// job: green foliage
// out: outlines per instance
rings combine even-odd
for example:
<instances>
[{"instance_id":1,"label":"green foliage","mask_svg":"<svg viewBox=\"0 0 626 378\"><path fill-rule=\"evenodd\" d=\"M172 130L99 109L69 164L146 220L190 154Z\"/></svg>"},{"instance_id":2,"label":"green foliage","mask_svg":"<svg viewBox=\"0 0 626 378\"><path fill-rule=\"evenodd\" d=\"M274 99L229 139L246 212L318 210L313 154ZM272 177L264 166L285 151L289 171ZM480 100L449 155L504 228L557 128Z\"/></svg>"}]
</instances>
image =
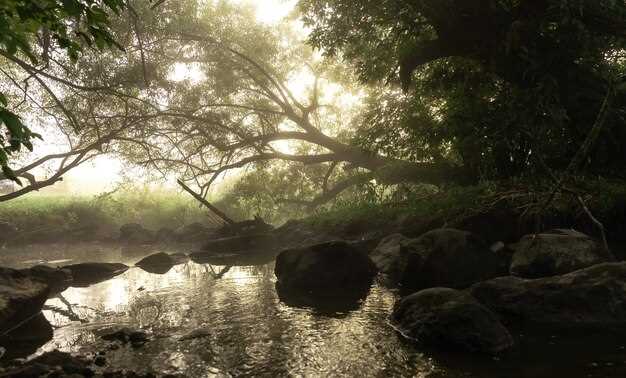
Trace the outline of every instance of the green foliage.
<instances>
[{"instance_id":1,"label":"green foliage","mask_svg":"<svg viewBox=\"0 0 626 378\"><path fill-rule=\"evenodd\" d=\"M33 64L45 64L41 69L46 69L47 61L57 51L61 51L68 55L71 61L76 62L85 47L93 47L100 50L114 46L121 47L113 38L109 28L110 20L108 11L118 14L125 8L126 0L105 0L101 1L91 0L3 0L0 4L0 55L10 60L24 56ZM0 133L0 167L5 177L9 178L21 184L9 166L10 155L20 151L22 146L32 151L32 138L41 138L39 134L34 133L24 124L19 116L10 110L7 96L0 91L0 128L3 124L5 131Z\"/></svg>"},{"instance_id":2,"label":"green foliage","mask_svg":"<svg viewBox=\"0 0 626 378\"><path fill-rule=\"evenodd\" d=\"M418 161L443 161L464 166L475 179L497 179L520 176L547 175L537 163L541 158L555 171L565 167L579 148L595 121L604 98L612 84L619 83L604 130L585 164L586 172L622 178L626 169L626 132L622 126L626 118L626 92L622 89L624 78L626 3L612 0L550 0L541 2L440 0L408 1L385 1L305 0L300 2L305 23L312 28L309 41L328 55L341 57L352 64L364 82L414 84L414 91L407 96L392 88L384 91L373 87L355 142L368 149L400 158Z\"/></svg>"}]
</instances>

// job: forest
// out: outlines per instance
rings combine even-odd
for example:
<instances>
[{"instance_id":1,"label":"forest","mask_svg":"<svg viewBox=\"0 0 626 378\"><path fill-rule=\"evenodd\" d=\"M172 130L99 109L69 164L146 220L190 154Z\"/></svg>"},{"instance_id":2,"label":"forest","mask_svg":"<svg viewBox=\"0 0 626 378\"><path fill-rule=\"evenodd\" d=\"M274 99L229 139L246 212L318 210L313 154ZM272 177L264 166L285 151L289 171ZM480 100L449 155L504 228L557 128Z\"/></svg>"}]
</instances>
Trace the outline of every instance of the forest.
<instances>
[{"instance_id":1,"label":"forest","mask_svg":"<svg viewBox=\"0 0 626 378\"><path fill-rule=\"evenodd\" d=\"M430 377L624 377L626 369L626 1L613 0L0 0L0 377L413 376Z\"/></svg>"}]
</instances>

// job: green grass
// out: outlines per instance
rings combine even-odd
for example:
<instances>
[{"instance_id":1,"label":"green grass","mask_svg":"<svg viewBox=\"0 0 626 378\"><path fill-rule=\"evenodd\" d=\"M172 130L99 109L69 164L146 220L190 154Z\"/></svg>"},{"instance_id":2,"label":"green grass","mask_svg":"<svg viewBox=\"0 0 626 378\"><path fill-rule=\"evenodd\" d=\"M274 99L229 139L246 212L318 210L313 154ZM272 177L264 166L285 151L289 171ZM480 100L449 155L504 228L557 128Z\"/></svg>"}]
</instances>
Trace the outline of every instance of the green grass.
<instances>
[{"instance_id":1,"label":"green grass","mask_svg":"<svg viewBox=\"0 0 626 378\"><path fill-rule=\"evenodd\" d=\"M101 228L117 229L120 225L133 222L141 224L150 229L157 229L161 227L169 227L174 229L193 222L207 222L207 213L205 209L198 208L198 203L182 194L161 190L149 190L145 188L135 188L106 196L29 195L12 201L0 203L0 219L16 226L22 231L31 231L46 228L54 228L60 230L68 230L79 227L97 225Z\"/></svg>"}]
</instances>

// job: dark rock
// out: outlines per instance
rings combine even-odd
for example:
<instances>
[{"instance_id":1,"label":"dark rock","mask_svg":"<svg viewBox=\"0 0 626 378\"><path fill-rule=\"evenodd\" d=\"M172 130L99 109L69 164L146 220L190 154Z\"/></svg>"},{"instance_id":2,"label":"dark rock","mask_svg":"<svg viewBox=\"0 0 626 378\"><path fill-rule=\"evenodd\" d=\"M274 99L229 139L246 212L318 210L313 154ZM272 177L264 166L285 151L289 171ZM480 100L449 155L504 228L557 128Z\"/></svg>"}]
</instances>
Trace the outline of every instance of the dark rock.
<instances>
[{"instance_id":1,"label":"dark rock","mask_svg":"<svg viewBox=\"0 0 626 378\"><path fill-rule=\"evenodd\" d=\"M41 311L43 305L48 298L50 290L48 286L43 282L23 272L7 268L0 268L0 335L9 331L19 324Z\"/></svg>"},{"instance_id":2,"label":"dark rock","mask_svg":"<svg viewBox=\"0 0 626 378\"><path fill-rule=\"evenodd\" d=\"M169 243L178 241L179 237L179 235L172 229L167 227L163 227L156 231L155 239L157 242L164 243Z\"/></svg>"},{"instance_id":3,"label":"dark rock","mask_svg":"<svg viewBox=\"0 0 626 378\"><path fill-rule=\"evenodd\" d=\"M598 243L588 236L573 230L555 230L544 233L524 236L517 244L512 259L510 269L511 274L523 277L534 278L552 276L567 273L604 262L608 262L612 259Z\"/></svg>"},{"instance_id":4,"label":"dark rock","mask_svg":"<svg viewBox=\"0 0 626 378\"><path fill-rule=\"evenodd\" d=\"M106 365L106 358L102 356L97 356L94 360L94 364L97 366L102 367Z\"/></svg>"},{"instance_id":5,"label":"dark rock","mask_svg":"<svg viewBox=\"0 0 626 378\"><path fill-rule=\"evenodd\" d=\"M125 272L129 267L120 263L80 263L65 266L61 269L66 269L71 272L73 280L71 286L74 287L86 287L93 284L107 280Z\"/></svg>"},{"instance_id":6,"label":"dark rock","mask_svg":"<svg viewBox=\"0 0 626 378\"><path fill-rule=\"evenodd\" d=\"M404 250L400 255L400 260L392 265L395 272L400 272L399 283L405 291L414 291L432 287L447 287L459 289L467 287L474 283L495 277L505 273L501 259L480 239L471 233L454 229L436 229L408 242L400 242L400 248Z\"/></svg>"},{"instance_id":7,"label":"dark rock","mask_svg":"<svg viewBox=\"0 0 626 378\"><path fill-rule=\"evenodd\" d=\"M276 238L271 234L254 234L252 235L248 235L231 237L212 240L204 244L201 251L219 254L244 251L254 251L274 249L276 245Z\"/></svg>"},{"instance_id":8,"label":"dark rock","mask_svg":"<svg viewBox=\"0 0 626 378\"><path fill-rule=\"evenodd\" d=\"M347 243L342 241L334 241L302 248L286 250L280 253L276 259L275 272L279 284L285 288L310 290L315 291L330 291L342 288L368 288L377 272L375 266L368 256Z\"/></svg>"},{"instance_id":9,"label":"dark rock","mask_svg":"<svg viewBox=\"0 0 626 378\"><path fill-rule=\"evenodd\" d=\"M207 226L197 222L183 226L176 231L178 241L183 242L196 242L205 241L213 232L213 230Z\"/></svg>"},{"instance_id":10,"label":"dark rock","mask_svg":"<svg viewBox=\"0 0 626 378\"><path fill-rule=\"evenodd\" d=\"M24 358L29 356L36 352L39 348L52 339L53 335L53 330L51 325L42 313L35 315L27 321L8 332L0 335L0 344L7 352L1 357L5 360L11 360L17 358Z\"/></svg>"},{"instance_id":11,"label":"dark rock","mask_svg":"<svg viewBox=\"0 0 626 378\"><path fill-rule=\"evenodd\" d=\"M194 330L182 336L177 340L182 341L187 341L202 338L209 337L212 335L212 331L210 329L204 328L201 328Z\"/></svg>"},{"instance_id":12,"label":"dark rock","mask_svg":"<svg viewBox=\"0 0 626 378\"><path fill-rule=\"evenodd\" d=\"M130 224L125 224L120 227L120 241L131 244L149 244L155 242L155 237L154 232L146 229L141 225L136 223L128 223Z\"/></svg>"},{"instance_id":13,"label":"dark rock","mask_svg":"<svg viewBox=\"0 0 626 378\"><path fill-rule=\"evenodd\" d=\"M130 343L134 348L139 347L146 343L149 339L147 333L143 331L129 328L120 328L113 330L107 330L100 336L103 340L110 341L118 341L124 344Z\"/></svg>"},{"instance_id":14,"label":"dark rock","mask_svg":"<svg viewBox=\"0 0 626 378\"><path fill-rule=\"evenodd\" d=\"M575 328L626 329L626 262L621 263L605 263L559 276L531 280L510 276L497 278L473 285L468 291L485 306L498 313L507 321L523 324L548 325L554 328L570 329Z\"/></svg>"},{"instance_id":15,"label":"dark rock","mask_svg":"<svg viewBox=\"0 0 626 378\"><path fill-rule=\"evenodd\" d=\"M447 349L449 348L494 354L499 353L511 348L514 342L508 330L501 324L496 315L476 301L472 296L464 292L447 288L430 288L413 294L404 298L397 303L391 316L392 324L406 337L417 340L421 343Z\"/></svg>"},{"instance_id":16,"label":"dark rock","mask_svg":"<svg viewBox=\"0 0 626 378\"><path fill-rule=\"evenodd\" d=\"M50 289L49 296L50 298L54 297L64 291L71 285L73 278L70 270L58 268L54 268L44 265L38 265L27 269L23 269L20 271L41 281L46 283Z\"/></svg>"},{"instance_id":17,"label":"dark rock","mask_svg":"<svg viewBox=\"0 0 626 378\"><path fill-rule=\"evenodd\" d=\"M135 265L148 272L158 274L163 274L167 272L176 264L176 260L170 255L166 253L161 252L159 253L153 254L144 258L135 264Z\"/></svg>"}]
</instances>

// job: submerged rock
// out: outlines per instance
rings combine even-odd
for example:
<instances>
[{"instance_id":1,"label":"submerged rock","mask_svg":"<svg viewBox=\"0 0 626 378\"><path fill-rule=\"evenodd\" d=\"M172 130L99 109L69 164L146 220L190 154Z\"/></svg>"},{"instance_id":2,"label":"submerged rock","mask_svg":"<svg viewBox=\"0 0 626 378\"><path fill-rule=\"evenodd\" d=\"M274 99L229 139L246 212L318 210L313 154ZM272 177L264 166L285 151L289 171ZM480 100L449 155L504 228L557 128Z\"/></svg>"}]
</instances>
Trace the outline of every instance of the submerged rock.
<instances>
[{"instance_id":1,"label":"submerged rock","mask_svg":"<svg viewBox=\"0 0 626 378\"><path fill-rule=\"evenodd\" d=\"M449 349L457 349L494 354L499 353L511 348L514 343L513 338L505 327L501 324L496 315L479 303L469 293L447 288L430 288L413 294L404 298L397 303L391 317L392 323L404 336L418 341L424 344Z\"/></svg>"},{"instance_id":2,"label":"submerged rock","mask_svg":"<svg viewBox=\"0 0 626 378\"><path fill-rule=\"evenodd\" d=\"M507 321L525 324L535 324L568 329L573 328L626 329L626 262L620 263L605 263L559 276L536 279L526 279L510 276L497 278L473 285L468 291L485 306L498 313Z\"/></svg>"},{"instance_id":3,"label":"submerged rock","mask_svg":"<svg viewBox=\"0 0 626 378\"><path fill-rule=\"evenodd\" d=\"M544 233L524 236L519 242L513 255L510 268L510 273L521 277L536 278L563 274L604 262L610 262L611 258L605 250L595 241L590 237L582 233L572 230L559 229Z\"/></svg>"},{"instance_id":4,"label":"submerged rock","mask_svg":"<svg viewBox=\"0 0 626 378\"><path fill-rule=\"evenodd\" d=\"M414 291L432 287L447 287L459 289L468 287L474 283L503 274L505 268L499 256L474 234L456 229L438 229L426 233L416 239L406 240L397 237L388 240L380 247L385 247L385 254L380 251L376 255L380 265L393 275L405 291Z\"/></svg>"},{"instance_id":5,"label":"submerged rock","mask_svg":"<svg viewBox=\"0 0 626 378\"><path fill-rule=\"evenodd\" d=\"M107 280L125 272L129 267L120 263L80 263L65 266L61 268L66 269L70 271L72 275L72 287L85 287L103 281Z\"/></svg>"},{"instance_id":6,"label":"submerged rock","mask_svg":"<svg viewBox=\"0 0 626 378\"><path fill-rule=\"evenodd\" d=\"M375 266L368 256L346 242L340 241L334 241L302 248L286 250L280 253L276 259L275 274L278 280L277 284L285 288L309 290L314 291L330 291L339 289L358 288L369 288L377 271Z\"/></svg>"},{"instance_id":7,"label":"submerged rock","mask_svg":"<svg viewBox=\"0 0 626 378\"><path fill-rule=\"evenodd\" d=\"M47 284L23 272L12 269L0 267L0 334L8 332L17 326L25 320L40 312L44 303L48 298L50 290Z\"/></svg>"},{"instance_id":8,"label":"submerged rock","mask_svg":"<svg viewBox=\"0 0 626 378\"><path fill-rule=\"evenodd\" d=\"M169 271L176 263L176 259L170 255L166 253L161 252L153 254L142 259L138 262L135 265L148 272L158 274L163 274Z\"/></svg>"},{"instance_id":9,"label":"submerged rock","mask_svg":"<svg viewBox=\"0 0 626 378\"><path fill-rule=\"evenodd\" d=\"M149 341L148 334L142 330L138 330L129 328L120 328L113 330L107 330L102 333L100 337L104 340L109 341L118 341L124 344L130 343L132 347L136 348L141 346Z\"/></svg>"},{"instance_id":10,"label":"submerged rock","mask_svg":"<svg viewBox=\"0 0 626 378\"><path fill-rule=\"evenodd\" d=\"M91 377L96 374L90 367L91 361L81 357L72 356L71 354L63 352L57 350L53 350L45 353L33 359L23 363L22 365L11 368L1 376L12 377L38 377L42 376L59 377Z\"/></svg>"},{"instance_id":11,"label":"submerged rock","mask_svg":"<svg viewBox=\"0 0 626 378\"><path fill-rule=\"evenodd\" d=\"M155 235L152 231L145 229L142 225L135 223L128 223L130 224L125 224L120 227L120 241L131 244L147 244L155 242Z\"/></svg>"}]
</instances>

